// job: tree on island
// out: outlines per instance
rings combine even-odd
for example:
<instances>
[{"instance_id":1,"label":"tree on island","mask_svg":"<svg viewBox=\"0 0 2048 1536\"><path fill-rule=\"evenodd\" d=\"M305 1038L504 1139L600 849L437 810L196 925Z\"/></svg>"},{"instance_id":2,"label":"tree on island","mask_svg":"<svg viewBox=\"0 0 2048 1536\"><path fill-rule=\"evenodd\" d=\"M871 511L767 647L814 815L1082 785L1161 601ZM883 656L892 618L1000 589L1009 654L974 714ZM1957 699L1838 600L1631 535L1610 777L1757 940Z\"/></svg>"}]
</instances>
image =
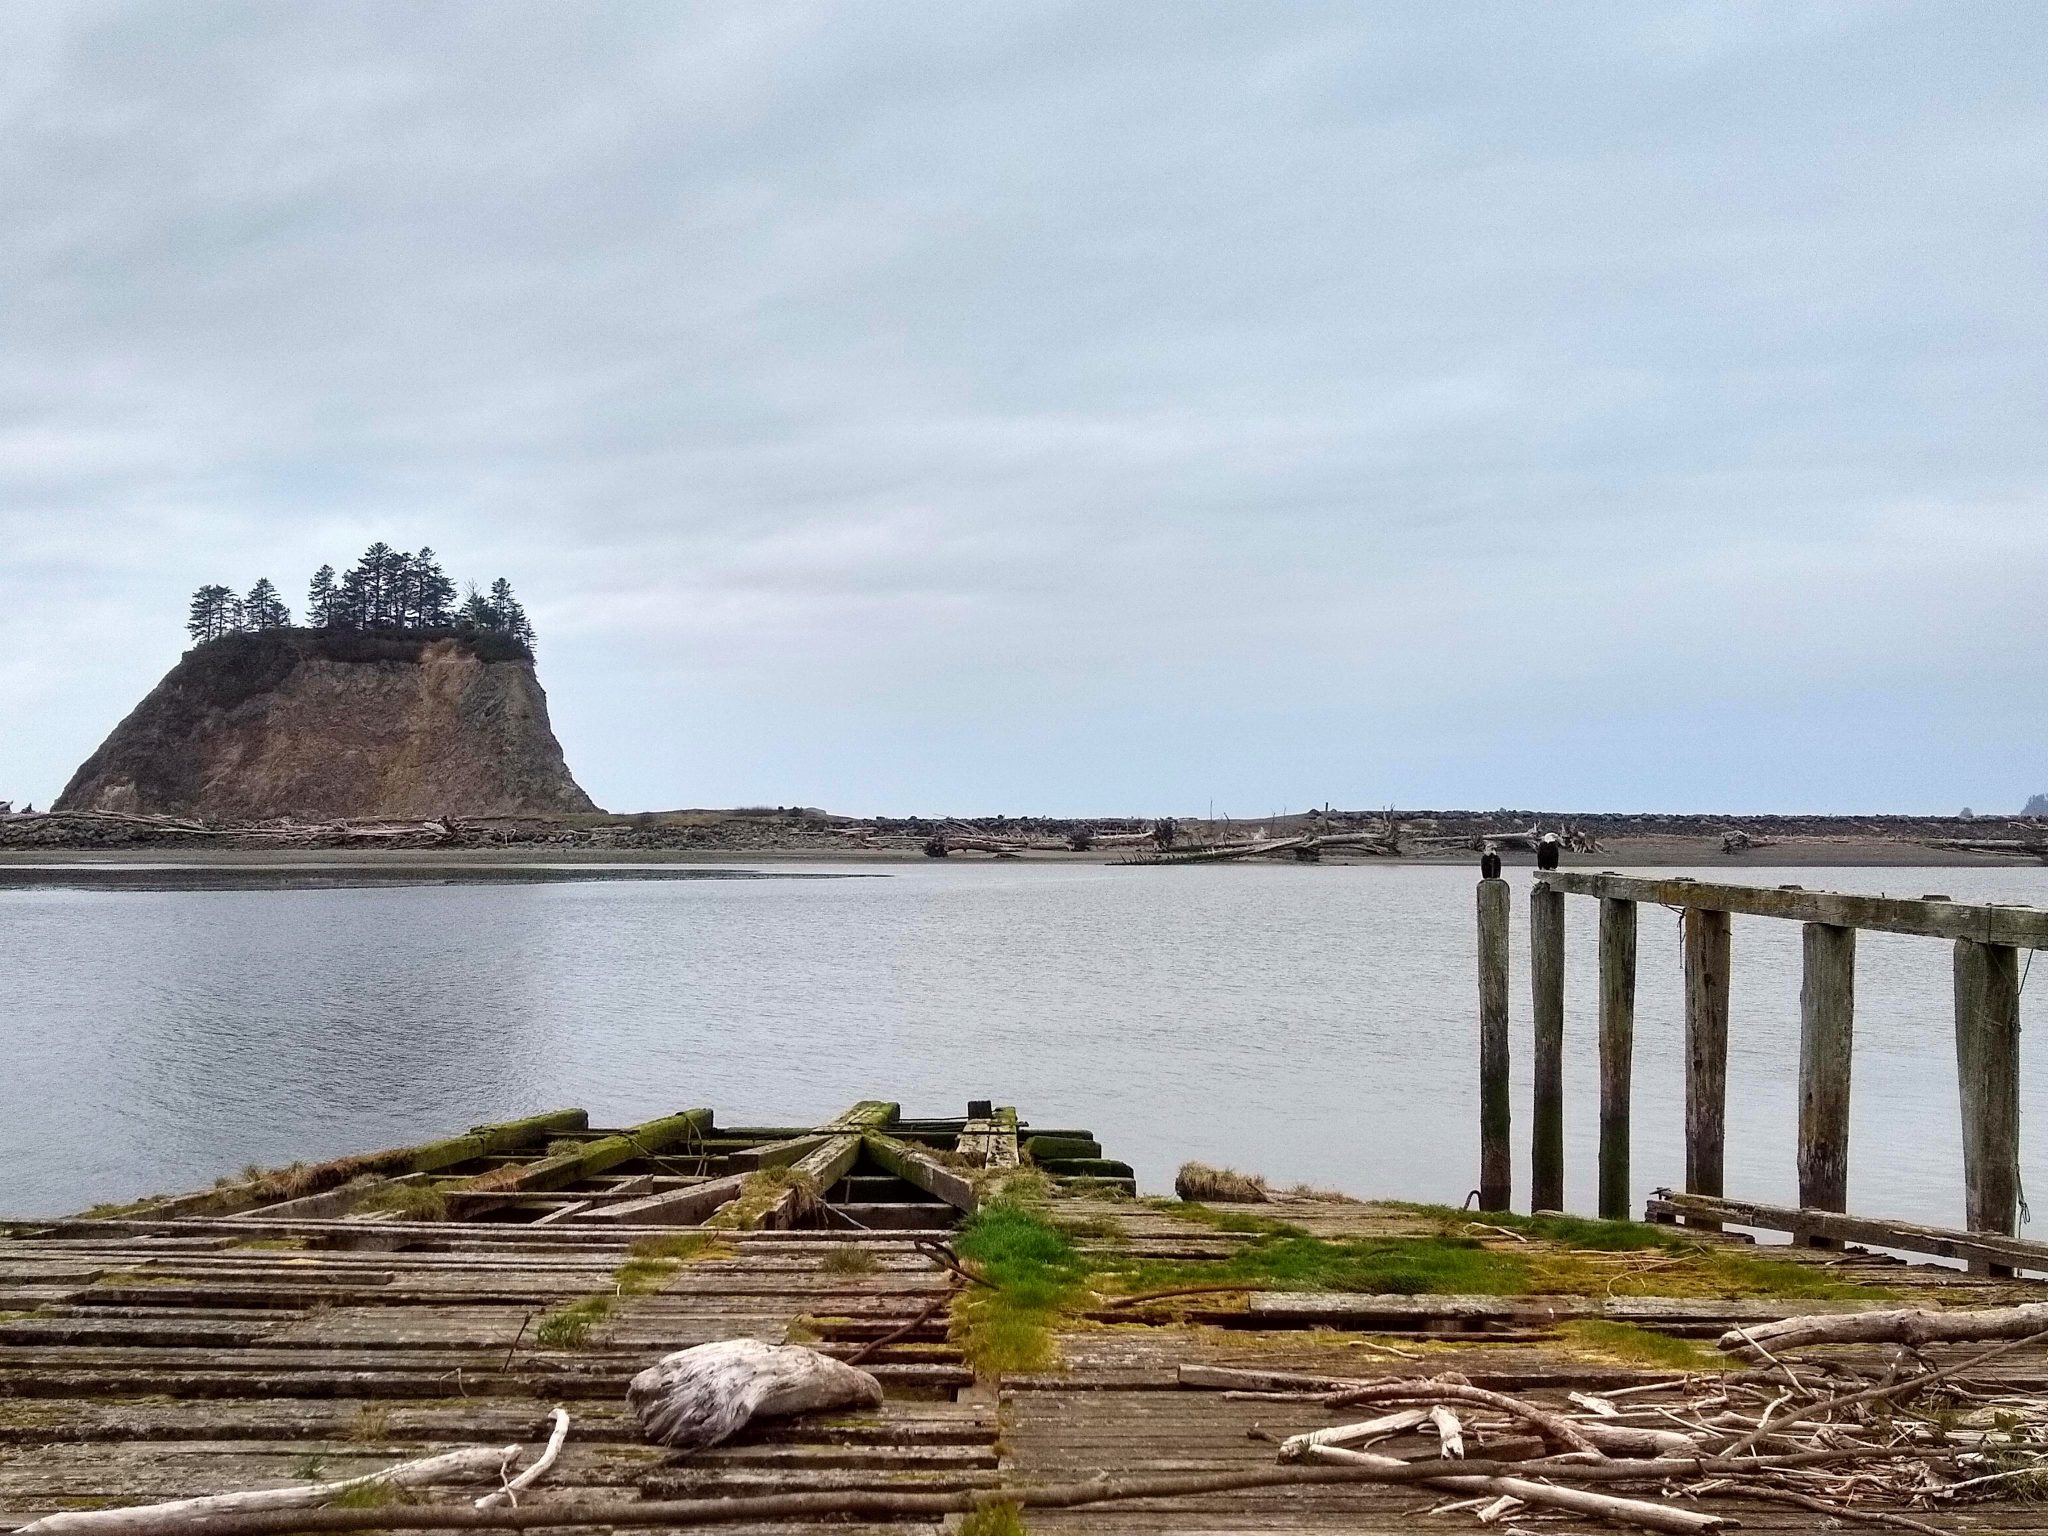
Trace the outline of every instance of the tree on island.
<instances>
[{"instance_id":1,"label":"tree on island","mask_svg":"<svg viewBox=\"0 0 2048 1536\"><path fill-rule=\"evenodd\" d=\"M271 581L266 577L260 579L241 602L242 627L248 630L257 631L287 628L291 623L291 615Z\"/></svg>"},{"instance_id":2,"label":"tree on island","mask_svg":"<svg viewBox=\"0 0 2048 1536\"><path fill-rule=\"evenodd\" d=\"M323 564L315 574L309 586L307 609L308 625L315 628L334 627L339 605L339 598L334 569L331 564Z\"/></svg>"},{"instance_id":3,"label":"tree on island","mask_svg":"<svg viewBox=\"0 0 2048 1536\"><path fill-rule=\"evenodd\" d=\"M447 576L430 546L408 554L379 541L339 578L331 564L320 567L308 587L307 626L325 631L384 631L501 635L531 652L535 639L534 628L505 578L494 580L487 597L471 586L461 607L455 607L456 584ZM290 628L292 617L272 583L265 577L243 598L221 585L202 586L193 596L186 629L195 642L203 644L232 633Z\"/></svg>"},{"instance_id":4,"label":"tree on island","mask_svg":"<svg viewBox=\"0 0 2048 1536\"><path fill-rule=\"evenodd\" d=\"M2029 817L2048 817L2048 793L2032 795L2027 802L2022 814Z\"/></svg>"},{"instance_id":5,"label":"tree on island","mask_svg":"<svg viewBox=\"0 0 2048 1536\"><path fill-rule=\"evenodd\" d=\"M242 627L241 604L229 587L217 584L208 584L197 588L190 603L187 626L188 633L195 642L202 643L217 639Z\"/></svg>"}]
</instances>

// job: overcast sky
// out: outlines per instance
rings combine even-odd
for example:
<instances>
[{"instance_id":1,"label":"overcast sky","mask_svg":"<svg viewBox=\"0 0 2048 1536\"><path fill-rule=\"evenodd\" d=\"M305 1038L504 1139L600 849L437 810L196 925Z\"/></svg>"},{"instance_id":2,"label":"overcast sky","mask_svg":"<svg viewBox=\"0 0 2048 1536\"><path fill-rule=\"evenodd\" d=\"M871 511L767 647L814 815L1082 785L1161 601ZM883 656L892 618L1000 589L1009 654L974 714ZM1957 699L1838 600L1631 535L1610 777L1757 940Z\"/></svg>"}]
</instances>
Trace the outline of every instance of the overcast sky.
<instances>
[{"instance_id":1,"label":"overcast sky","mask_svg":"<svg viewBox=\"0 0 2048 1536\"><path fill-rule=\"evenodd\" d=\"M0 795L44 801L178 656L190 589L271 576L297 607L309 572L377 541L436 547L456 577L509 576L535 618L556 730L583 785L612 809L799 802L858 812L1263 812L1302 805L2007 811L2048 784L2048 91L2048 10L2036 5L905 4L38 4L0 11Z\"/></svg>"}]
</instances>

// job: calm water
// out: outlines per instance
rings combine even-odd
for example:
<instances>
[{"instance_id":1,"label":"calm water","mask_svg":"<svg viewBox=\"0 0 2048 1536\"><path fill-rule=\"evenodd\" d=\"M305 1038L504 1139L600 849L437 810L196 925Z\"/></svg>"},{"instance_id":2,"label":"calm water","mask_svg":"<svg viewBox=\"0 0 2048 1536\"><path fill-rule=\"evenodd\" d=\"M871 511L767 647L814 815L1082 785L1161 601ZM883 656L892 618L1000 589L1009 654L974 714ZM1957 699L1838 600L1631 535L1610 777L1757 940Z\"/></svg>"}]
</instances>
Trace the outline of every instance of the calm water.
<instances>
[{"instance_id":1,"label":"calm water","mask_svg":"<svg viewBox=\"0 0 2048 1536\"><path fill-rule=\"evenodd\" d=\"M28 1215L204 1183L223 1171L393 1144L516 1113L578 1103L609 1124L707 1103L730 1124L827 1116L862 1096L896 1097L913 1113L957 1113L971 1096L1015 1103L1040 1124L1090 1127L1156 1191L1188 1157L1364 1193L1459 1201L1477 1178L1473 870L1431 867L1118 868L956 864L895 866L885 878L236 891L0 891L2 1210ZM1860 940L1851 1195L1856 1210L1950 1223L1961 1216L1948 945L1865 934ZM1728 1188L1739 1196L1788 1200L1794 1192L1798 926L1736 918ZM1635 1164L1639 1194L1682 1178L1677 916L1647 907L1641 914ZM1568 1154L1573 1209L1593 1205L1593 902L1569 901ZM1743 871L1759 882L2048 904L2048 869ZM1515 954L1517 1199L1526 1194L1528 1023L1526 952ZM2024 1179L2048 1204L2047 1139L2029 1135ZM2048 1099L2036 1052L2022 1086L2028 1130ZM1514 871L1517 946L1526 939L1526 871ZM2027 987L2022 1023L2039 1021L2043 987Z\"/></svg>"}]
</instances>

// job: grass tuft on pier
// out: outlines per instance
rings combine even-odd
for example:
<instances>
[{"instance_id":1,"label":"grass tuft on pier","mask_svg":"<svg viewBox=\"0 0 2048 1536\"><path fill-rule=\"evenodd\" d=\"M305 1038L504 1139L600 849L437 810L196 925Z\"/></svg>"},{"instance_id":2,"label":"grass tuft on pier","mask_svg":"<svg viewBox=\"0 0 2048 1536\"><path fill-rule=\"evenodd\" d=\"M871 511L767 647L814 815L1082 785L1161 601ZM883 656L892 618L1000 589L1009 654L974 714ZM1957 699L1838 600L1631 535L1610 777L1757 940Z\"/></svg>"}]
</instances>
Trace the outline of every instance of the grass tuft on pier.
<instances>
[{"instance_id":1,"label":"grass tuft on pier","mask_svg":"<svg viewBox=\"0 0 2048 1536\"><path fill-rule=\"evenodd\" d=\"M955 1238L955 1250L987 1284L968 1286L955 1303L952 1334L968 1362L980 1373L1037 1370L1052 1363L1054 1329L1063 1314L1083 1299L1090 1267L1064 1232L1021 1203L985 1204Z\"/></svg>"}]
</instances>

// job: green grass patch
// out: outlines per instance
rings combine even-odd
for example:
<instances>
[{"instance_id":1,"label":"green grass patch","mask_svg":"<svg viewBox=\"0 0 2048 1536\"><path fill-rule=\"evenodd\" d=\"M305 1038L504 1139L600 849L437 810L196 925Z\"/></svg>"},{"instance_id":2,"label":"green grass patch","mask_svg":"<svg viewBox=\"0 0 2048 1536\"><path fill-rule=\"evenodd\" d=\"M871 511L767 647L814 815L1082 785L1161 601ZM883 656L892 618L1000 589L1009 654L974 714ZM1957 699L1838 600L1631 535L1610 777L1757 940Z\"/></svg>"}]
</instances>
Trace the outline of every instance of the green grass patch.
<instances>
[{"instance_id":1,"label":"green grass patch","mask_svg":"<svg viewBox=\"0 0 2048 1536\"><path fill-rule=\"evenodd\" d=\"M613 1276L618 1295L629 1296L648 1294L661 1289L668 1279L680 1266L679 1260L648 1258L631 1258L618 1267Z\"/></svg>"},{"instance_id":2,"label":"green grass patch","mask_svg":"<svg viewBox=\"0 0 2048 1536\"><path fill-rule=\"evenodd\" d=\"M449 1215L446 1191L438 1184L413 1184L391 1183L373 1189L354 1204L354 1211L391 1212L406 1221L441 1221Z\"/></svg>"},{"instance_id":3,"label":"green grass patch","mask_svg":"<svg viewBox=\"0 0 2048 1536\"><path fill-rule=\"evenodd\" d=\"M1727 1358L1695 1341L1621 1322L1589 1319L1566 1323L1561 1332L1582 1350L1624 1363L1687 1371L1710 1371L1730 1368Z\"/></svg>"},{"instance_id":4,"label":"green grass patch","mask_svg":"<svg viewBox=\"0 0 2048 1536\"><path fill-rule=\"evenodd\" d=\"M1066 1234L1036 1212L1017 1204L984 1205L956 1237L954 1248L988 1284L967 1287L955 1304L952 1331L970 1365L987 1374L1044 1368L1053 1358L1052 1332L1062 1312L1083 1297L1089 1268Z\"/></svg>"},{"instance_id":5,"label":"green grass patch","mask_svg":"<svg viewBox=\"0 0 2048 1536\"><path fill-rule=\"evenodd\" d=\"M234 1241L228 1245L230 1249L256 1251L299 1251L308 1248L307 1240L288 1236L287 1238L247 1238Z\"/></svg>"},{"instance_id":6,"label":"green grass patch","mask_svg":"<svg viewBox=\"0 0 2048 1536\"><path fill-rule=\"evenodd\" d=\"M1253 1290L1357 1292L1371 1294L1450 1294L1517 1295L1534 1290L1532 1265L1524 1256L1488 1248L1472 1238L1384 1238L1335 1242L1299 1235L1271 1234L1220 1260L1150 1261L1115 1265L1114 1280L1125 1291L1138 1292L1192 1285L1240 1283Z\"/></svg>"},{"instance_id":7,"label":"green grass patch","mask_svg":"<svg viewBox=\"0 0 2048 1536\"><path fill-rule=\"evenodd\" d=\"M580 1347L587 1339L592 1329L610 1315L613 1303L612 1296L594 1295L582 1298L547 1315L536 1328L535 1339L542 1347L553 1349L571 1349Z\"/></svg>"},{"instance_id":8,"label":"green grass patch","mask_svg":"<svg viewBox=\"0 0 2048 1536\"><path fill-rule=\"evenodd\" d=\"M1691 1290L1647 1291L1638 1294L1710 1295L1723 1298L1852 1299L1890 1299L1897 1294L1888 1288L1845 1282L1817 1264L1756 1256L1749 1252L1713 1248L1703 1254L1692 1275L1675 1272L1672 1283L1680 1285L1693 1278L1712 1288L1704 1292ZM1662 1277L1654 1274L1643 1277L1648 1282Z\"/></svg>"},{"instance_id":9,"label":"green grass patch","mask_svg":"<svg viewBox=\"0 0 2048 1536\"><path fill-rule=\"evenodd\" d=\"M846 1244L829 1251L821 1261L820 1268L825 1273L853 1276L872 1274L880 1268L879 1263L874 1254L866 1248L852 1244Z\"/></svg>"},{"instance_id":10,"label":"green grass patch","mask_svg":"<svg viewBox=\"0 0 2048 1536\"><path fill-rule=\"evenodd\" d=\"M662 1259L685 1261L702 1258L727 1258L736 1256L736 1251L716 1234L699 1230L644 1237L636 1240L629 1246L629 1254L636 1259Z\"/></svg>"}]
</instances>

